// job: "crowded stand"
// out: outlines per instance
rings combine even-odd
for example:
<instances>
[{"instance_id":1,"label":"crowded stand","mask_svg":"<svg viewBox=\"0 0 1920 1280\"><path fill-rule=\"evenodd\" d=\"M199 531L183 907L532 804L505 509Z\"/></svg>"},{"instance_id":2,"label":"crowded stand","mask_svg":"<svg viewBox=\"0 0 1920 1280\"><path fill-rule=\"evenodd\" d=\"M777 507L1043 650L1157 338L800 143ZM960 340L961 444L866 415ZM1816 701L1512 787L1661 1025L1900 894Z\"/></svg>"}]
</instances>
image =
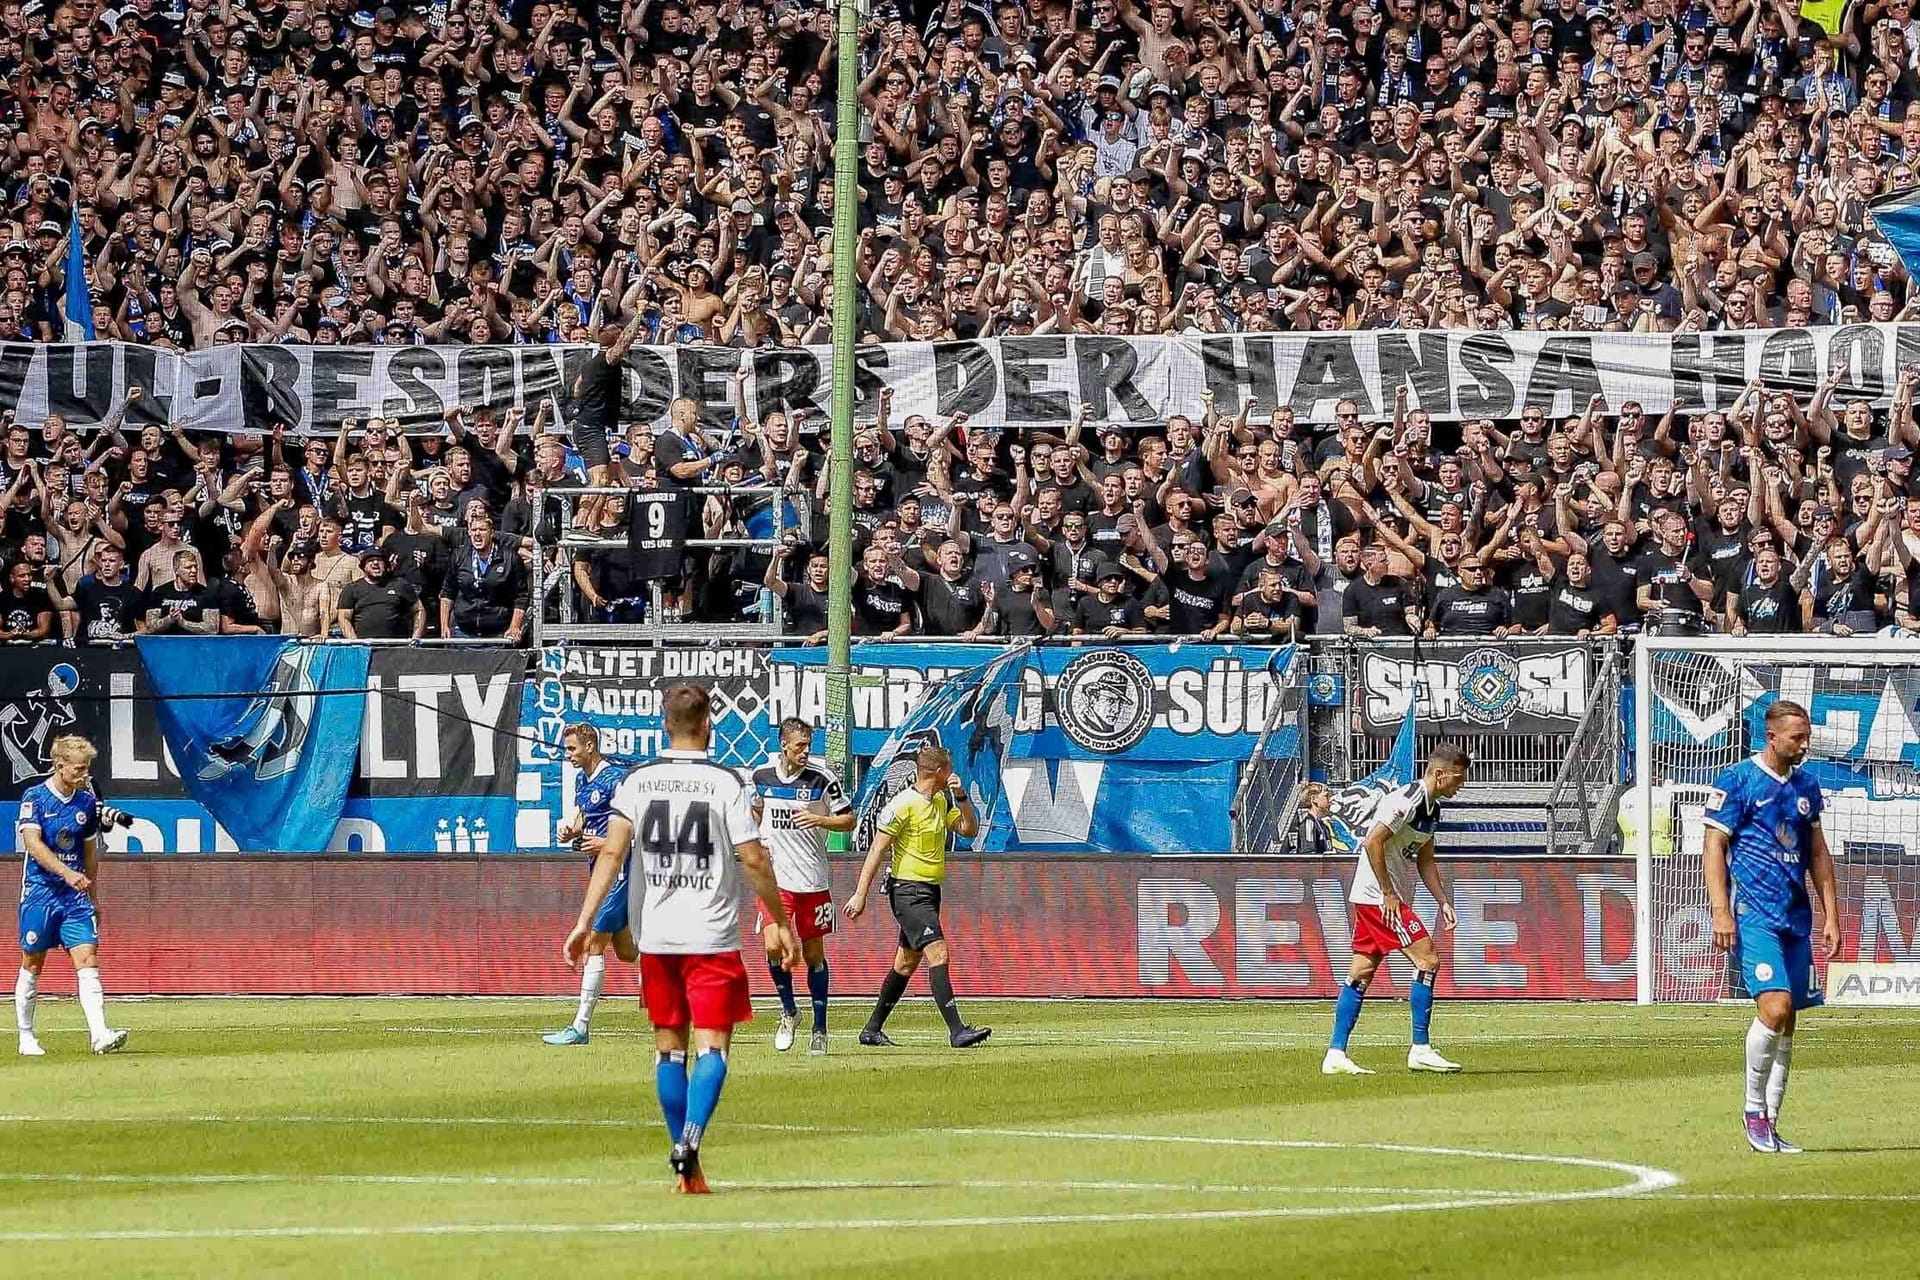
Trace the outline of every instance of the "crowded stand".
<instances>
[{"instance_id":1,"label":"crowded stand","mask_svg":"<svg viewBox=\"0 0 1920 1280\"><path fill-rule=\"evenodd\" d=\"M349 419L307 436L268 420L241 434L189 434L131 394L97 427L8 415L0 448L1 630L11 642L118 644L141 632L527 640L558 595L593 622L781 620L799 638L828 629L828 494L851 485L854 633L865 637L1241 638L1821 632L1841 636L1920 626L1920 490L1914 479L1916 365L1871 403L1834 366L1809 396L1757 379L1729 407L1535 404L1504 420L1437 421L1402 389L1312 423L1286 405L1169 403L1151 424L1090 416L998 432L883 391L860 406L850 477L834 475L819 415L751 410L743 375L726 428L677 401L658 428L622 417L617 386L589 368L558 406L453 409L433 432ZM1904 321L1920 300L1867 205L1912 185L1920 154L1920 28L1909 0L1830 6L1675 0L1317 3L1301 0L997 4L875 5L861 31L856 333L863 342L1439 328L1669 334ZM692 344L750 348L826 343L832 316L836 10L806 3L444 3L357 11L337 3L0 3L0 179L6 189L0 341L62 342L82 295L100 338L180 352L228 344L596 344L614 369L632 348ZM670 562L629 532L673 498ZM585 420L612 438L604 464L574 429ZM572 498L591 476L628 494Z\"/></svg>"}]
</instances>

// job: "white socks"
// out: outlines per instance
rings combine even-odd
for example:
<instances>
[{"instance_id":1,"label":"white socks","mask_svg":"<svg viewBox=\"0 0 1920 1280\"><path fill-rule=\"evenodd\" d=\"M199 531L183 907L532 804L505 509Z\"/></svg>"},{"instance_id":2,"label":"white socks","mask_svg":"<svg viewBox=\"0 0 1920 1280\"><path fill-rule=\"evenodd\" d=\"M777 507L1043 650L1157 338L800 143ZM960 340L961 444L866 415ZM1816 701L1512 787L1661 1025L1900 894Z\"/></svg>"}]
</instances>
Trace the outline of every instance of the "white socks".
<instances>
[{"instance_id":1,"label":"white socks","mask_svg":"<svg viewBox=\"0 0 1920 1280\"><path fill-rule=\"evenodd\" d=\"M1766 1109L1769 1116L1777 1121L1788 1082L1792 1054L1793 1038L1789 1035L1778 1038L1765 1091Z\"/></svg>"},{"instance_id":2,"label":"white socks","mask_svg":"<svg viewBox=\"0 0 1920 1280\"><path fill-rule=\"evenodd\" d=\"M96 1042L106 1039L110 1033L105 1017L104 991L97 966L76 970L78 1000L88 1025L91 1037Z\"/></svg>"},{"instance_id":3,"label":"white socks","mask_svg":"<svg viewBox=\"0 0 1920 1280\"><path fill-rule=\"evenodd\" d=\"M14 996L17 1029L21 1035L32 1035L34 1031L34 1014L38 983L37 976L21 968L17 975Z\"/></svg>"},{"instance_id":4,"label":"white socks","mask_svg":"<svg viewBox=\"0 0 1920 1280\"><path fill-rule=\"evenodd\" d=\"M1767 1110L1767 1099L1775 1069L1776 1058L1782 1039L1779 1033L1768 1028L1756 1017L1748 1029L1746 1041L1745 1108L1749 1112L1762 1112ZM1784 1093L1786 1074L1783 1063L1779 1071L1779 1087Z\"/></svg>"},{"instance_id":5,"label":"white socks","mask_svg":"<svg viewBox=\"0 0 1920 1280\"><path fill-rule=\"evenodd\" d=\"M583 971L578 1009L572 1026L584 1035L589 1029L591 1018L602 990L606 965L605 954L589 956L586 960Z\"/></svg>"}]
</instances>

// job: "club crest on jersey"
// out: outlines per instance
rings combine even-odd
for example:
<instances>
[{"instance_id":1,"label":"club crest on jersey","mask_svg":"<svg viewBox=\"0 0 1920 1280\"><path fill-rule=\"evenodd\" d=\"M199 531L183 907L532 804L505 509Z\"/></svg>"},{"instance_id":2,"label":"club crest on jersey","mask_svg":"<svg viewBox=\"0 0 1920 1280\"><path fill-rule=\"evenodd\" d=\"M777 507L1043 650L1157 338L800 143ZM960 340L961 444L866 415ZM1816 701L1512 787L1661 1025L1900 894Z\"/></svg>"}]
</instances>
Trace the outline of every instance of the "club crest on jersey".
<instances>
[{"instance_id":1,"label":"club crest on jersey","mask_svg":"<svg viewBox=\"0 0 1920 1280\"><path fill-rule=\"evenodd\" d=\"M1075 659L1062 670L1054 691L1056 717L1063 731L1076 744L1095 753L1111 754L1128 750L1143 740L1154 724L1154 683L1147 666L1131 654L1115 650L1097 652Z\"/></svg>"},{"instance_id":2,"label":"club crest on jersey","mask_svg":"<svg viewBox=\"0 0 1920 1280\"><path fill-rule=\"evenodd\" d=\"M1810 802L1805 796L1797 797L1796 806L1800 816L1805 817L1810 815L1811 807Z\"/></svg>"}]
</instances>

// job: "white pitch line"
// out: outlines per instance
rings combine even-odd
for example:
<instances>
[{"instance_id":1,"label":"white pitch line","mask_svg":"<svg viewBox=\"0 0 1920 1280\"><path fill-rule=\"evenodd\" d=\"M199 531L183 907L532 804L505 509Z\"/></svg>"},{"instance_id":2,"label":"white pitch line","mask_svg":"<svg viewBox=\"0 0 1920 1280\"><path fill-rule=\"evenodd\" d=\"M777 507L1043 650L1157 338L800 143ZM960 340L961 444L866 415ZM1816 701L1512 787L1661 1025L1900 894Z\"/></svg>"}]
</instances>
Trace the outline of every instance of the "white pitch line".
<instances>
[{"instance_id":1,"label":"white pitch line","mask_svg":"<svg viewBox=\"0 0 1920 1280\"><path fill-rule=\"evenodd\" d=\"M745 1191L930 1190L1057 1190L1129 1193L1360 1195L1506 1196L1512 1189L1352 1185L1228 1184L1094 1180L793 1179L789 1180L713 1180L716 1189ZM137 1174L0 1172L0 1184L123 1185L350 1185L552 1187L658 1187L661 1179L548 1176L234 1173L230 1174Z\"/></svg>"},{"instance_id":2,"label":"white pitch line","mask_svg":"<svg viewBox=\"0 0 1920 1280\"><path fill-rule=\"evenodd\" d=\"M1920 1194L1874 1193L1788 1193L1681 1193L1659 1196L1661 1200L1721 1202L1804 1202L1911 1203L1920 1202Z\"/></svg>"},{"instance_id":3,"label":"white pitch line","mask_svg":"<svg viewBox=\"0 0 1920 1280\"><path fill-rule=\"evenodd\" d=\"M1273 1206L1230 1209L1002 1215L937 1218L865 1218L834 1220L647 1221L603 1223L498 1223L404 1224L385 1226L278 1226L274 1227L0 1232L0 1243L70 1243L88 1241L191 1241L307 1238L352 1238L514 1235L633 1234L950 1229L1303 1219L1444 1211L1635 1197L1667 1190L1681 1184L1680 1176L1661 1169L1600 1159L1397 1144L1347 1144L1323 1141L1044 1130L936 1128L918 1132L951 1136L993 1136L1054 1141L1194 1144L1278 1149L1361 1150L1605 1170L1629 1176L1632 1181L1594 1189L1552 1192L1450 1193L1453 1198L1326 1206Z\"/></svg>"}]
</instances>

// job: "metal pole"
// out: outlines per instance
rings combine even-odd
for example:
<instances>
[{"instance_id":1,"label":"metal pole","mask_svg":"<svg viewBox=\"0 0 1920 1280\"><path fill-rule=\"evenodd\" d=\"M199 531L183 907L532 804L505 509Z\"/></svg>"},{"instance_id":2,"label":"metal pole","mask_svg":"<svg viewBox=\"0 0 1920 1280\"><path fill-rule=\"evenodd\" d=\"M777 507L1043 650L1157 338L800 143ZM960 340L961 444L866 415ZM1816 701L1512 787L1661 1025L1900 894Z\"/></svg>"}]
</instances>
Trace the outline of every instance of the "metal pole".
<instances>
[{"instance_id":1,"label":"metal pole","mask_svg":"<svg viewBox=\"0 0 1920 1280\"><path fill-rule=\"evenodd\" d=\"M833 297L832 330L833 362L833 407L830 442L831 487L828 555L830 560L827 690L827 752L829 765L845 783L851 784L850 726L852 582L852 447L855 377L858 209L857 172L859 142L858 67L860 13L858 0L839 0L837 32L837 115L834 158Z\"/></svg>"}]
</instances>

